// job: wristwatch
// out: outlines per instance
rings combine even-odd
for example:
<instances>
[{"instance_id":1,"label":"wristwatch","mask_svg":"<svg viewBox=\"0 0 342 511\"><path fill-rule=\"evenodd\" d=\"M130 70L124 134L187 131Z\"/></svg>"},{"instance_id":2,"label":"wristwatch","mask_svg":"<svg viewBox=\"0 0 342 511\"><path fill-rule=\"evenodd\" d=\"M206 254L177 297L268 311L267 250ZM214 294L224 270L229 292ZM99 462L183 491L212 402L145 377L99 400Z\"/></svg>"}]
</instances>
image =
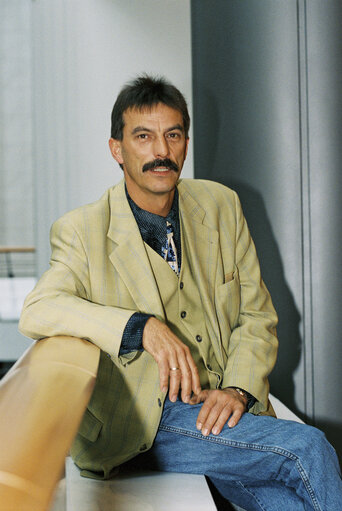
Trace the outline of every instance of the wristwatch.
<instances>
[{"instance_id":1,"label":"wristwatch","mask_svg":"<svg viewBox=\"0 0 342 511\"><path fill-rule=\"evenodd\" d=\"M241 389L237 387L231 387L233 388L241 395L248 398L247 393Z\"/></svg>"},{"instance_id":2,"label":"wristwatch","mask_svg":"<svg viewBox=\"0 0 342 511\"><path fill-rule=\"evenodd\" d=\"M256 400L252 395L245 391L237 387L230 387L237 391L240 395L245 397L247 398L247 402L246 407L248 411L254 404L255 404Z\"/></svg>"}]
</instances>

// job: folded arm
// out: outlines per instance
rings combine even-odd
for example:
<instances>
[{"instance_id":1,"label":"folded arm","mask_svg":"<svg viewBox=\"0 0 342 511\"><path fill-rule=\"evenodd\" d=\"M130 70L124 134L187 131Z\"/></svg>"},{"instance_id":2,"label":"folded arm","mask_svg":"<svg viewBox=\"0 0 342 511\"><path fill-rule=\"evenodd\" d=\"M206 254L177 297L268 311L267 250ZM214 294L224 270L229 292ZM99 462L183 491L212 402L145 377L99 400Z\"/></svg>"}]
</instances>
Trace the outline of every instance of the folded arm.
<instances>
[{"instance_id":1,"label":"folded arm","mask_svg":"<svg viewBox=\"0 0 342 511\"><path fill-rule=\"evenodd\" d=\"M50 269L44 273L34 289L26 298L19 324L19 330L25 335L34 339L63 335L86 339L91 341L104 351L114 357L118 357L123 333L129 318L137 311L94 303L91 299L91 287L87 257L81 240L76 231L71 224L59 219L51 228L51 241L52 253L50 263Z\"/></svg>"}]
</instances>

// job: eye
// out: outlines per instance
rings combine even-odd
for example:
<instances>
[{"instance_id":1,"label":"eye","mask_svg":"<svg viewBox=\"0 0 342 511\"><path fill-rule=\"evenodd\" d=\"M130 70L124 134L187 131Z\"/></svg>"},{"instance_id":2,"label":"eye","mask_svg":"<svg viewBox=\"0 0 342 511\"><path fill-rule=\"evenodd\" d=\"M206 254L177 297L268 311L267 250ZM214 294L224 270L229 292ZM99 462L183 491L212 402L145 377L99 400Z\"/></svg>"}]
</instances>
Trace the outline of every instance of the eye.
<instances>
[{"instance_id":1,"label":"eye","mask_svg":"<svg viewBox=\"0 0 342 511\"><path fill-rule=\"evenodd\" d=\"M168 138L175 139L179 139L181 135L179 134L181 133L175 132L171 132L169 133L168 134Z\"/></svg>"},{"instance_id":2,"label":"eye","mask_svg":"<svg viewBox=\"0 0 342 511\"><path fill-rule=\"evenodd\" d=\"M148 134L144 133L141 133L137 135L137 138L142 140L146 140L148 138Z\"/></svg>"}]
</instances>

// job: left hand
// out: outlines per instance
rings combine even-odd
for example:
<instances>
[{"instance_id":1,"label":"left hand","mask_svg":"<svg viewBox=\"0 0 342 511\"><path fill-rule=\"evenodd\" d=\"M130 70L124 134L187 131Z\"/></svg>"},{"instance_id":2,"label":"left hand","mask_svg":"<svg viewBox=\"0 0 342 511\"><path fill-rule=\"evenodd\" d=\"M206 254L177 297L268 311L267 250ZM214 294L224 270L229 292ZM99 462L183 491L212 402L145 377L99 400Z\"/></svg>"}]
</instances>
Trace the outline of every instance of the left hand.
<instances>
[{"instance_id":1,"label":"left hand","mask_svg":"<svg viewBox=\"0 0 342 511\"><path fill-rule=\"evenodd\" d=\"M236 426L240 419L247 409L247 397L241 396L233 387L220 390L204 390L190 399L190 404L197 404L203 401L203 405L198 415L196 423L197 429L201 431L204 436L208 436L211 433L218 435L227 421L230 428Z\"/></svg>"}]
</instances>

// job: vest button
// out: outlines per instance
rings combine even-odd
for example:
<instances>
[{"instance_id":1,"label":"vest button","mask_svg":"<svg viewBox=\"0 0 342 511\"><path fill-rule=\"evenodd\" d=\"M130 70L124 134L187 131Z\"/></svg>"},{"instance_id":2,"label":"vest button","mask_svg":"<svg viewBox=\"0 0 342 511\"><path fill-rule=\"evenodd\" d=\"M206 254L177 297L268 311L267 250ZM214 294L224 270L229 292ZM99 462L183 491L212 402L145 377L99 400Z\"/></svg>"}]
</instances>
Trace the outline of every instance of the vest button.
<instances>
[{"instance_id":1,"label":"vest button","mask_svg":"<svg viewBox=\"0 0 342 511\"><path fill-rule=\"evenodd\" d=\"M202 339L201 335L196 335L196 340L197 342L201 342L202 340Z\"/></svg>"},{"instance_id":2,"label":"vest button","mask_svg":"<svg viewBox=\"0 0 342 511\"><path fill-rule=\"evenodd\" d=\"M187 314L186 311L182 311L181 314L180 313L182 319L184 319L185 318Z\"/></svg>"},{"instance_id":3,"label":"vest button","mask_svg":"<svg viewBox=\"0 0 342 511\"><path fill-rule=\"evenodd\" d=\"M182 282L180 282L180 289L182 290L184 286L184 283Z\"/></svg>"}]
</instances>

